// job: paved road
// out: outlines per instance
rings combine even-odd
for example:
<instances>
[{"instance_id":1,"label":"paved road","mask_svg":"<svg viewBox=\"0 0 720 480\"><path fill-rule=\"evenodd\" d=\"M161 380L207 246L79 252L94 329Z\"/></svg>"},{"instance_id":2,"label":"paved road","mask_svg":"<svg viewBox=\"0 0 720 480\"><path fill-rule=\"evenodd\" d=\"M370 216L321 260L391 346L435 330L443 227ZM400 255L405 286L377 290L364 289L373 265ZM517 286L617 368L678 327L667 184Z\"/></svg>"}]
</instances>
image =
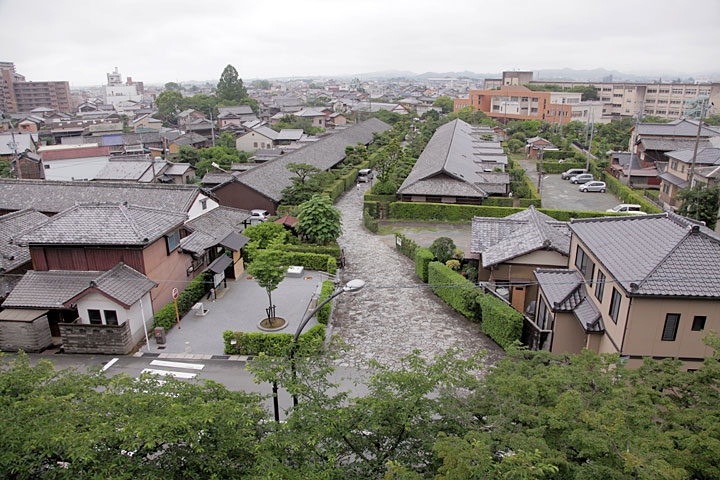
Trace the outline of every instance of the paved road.
<instances>
[{"instance_id":1,"label":"paved road","mask_svg":"<svg viewBox=\"0 0 720 480\"><path fill-rule=\"evenodd\" d=\"M562 180L560 174L553 174L544 176L541 193L543 208L556 209L590 211L598 211L602 212L623 202L616 197L616 196L609 192L603 193L595 192L587 193L583 193L578 190L578 185L573 184L566 180ZM526 171L537 187L538 178L535 161L518 160L518 162Z\"/></svg>"},{"instance_id":2,"label":"paved road","mask_svg":"<svg viewBox=\"0 0 720 480\"><path fill-rule=\"evenodd\" d=\"M458 314L432 293L415 275L413 262L382 242L381 238L365 231L361 220L362 196L367 185L360 190L354 189L346 193L337 203L343 214L344 235L338 240L346 255L346 267L343 273L344 282L357 277L364 280L369 284L359 292L338 297L334 314L334 332L352 348L337 362L342 366L356 366L361 368L369 360L374 359L383 364L397 366L399 358L419 349L423 357L431 358L454 346L462 348L467 355L484 350L488 351L487 364L493 363L503 355L502 349L480 331L479 327Z\"/></svg>"}]
</instances>

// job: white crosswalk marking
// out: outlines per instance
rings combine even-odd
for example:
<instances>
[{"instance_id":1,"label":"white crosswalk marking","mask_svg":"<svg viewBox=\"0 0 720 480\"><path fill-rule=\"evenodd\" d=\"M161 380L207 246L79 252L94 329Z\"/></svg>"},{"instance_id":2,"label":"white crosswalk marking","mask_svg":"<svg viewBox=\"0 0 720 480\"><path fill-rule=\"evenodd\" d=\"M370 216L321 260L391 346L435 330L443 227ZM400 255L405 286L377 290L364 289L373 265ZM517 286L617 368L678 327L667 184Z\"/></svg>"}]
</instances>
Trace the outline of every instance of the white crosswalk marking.
<instances>
[{"instance_id":1,"label":"white crosswalk marking","mask_svg":"<svg viewBox=\"0 0 720 480\"><path fill-rule=\"evenodd\" d=\"M197 364L180 362L176 362L160 360L154 360L149 363L153 366L175 368L188 369L197 370L201 370L204 368L204 364Z\"/></svg>"},{"instance_id":2,"label":"white crosswalk marking","mask_svg":"<svg viewBox=\"0 0 720 480\"><path fill-rule=\"evenodd\" d=\"M176 378L185 379L189 379L193 378L198 375L195 373L181 372L165 370L147 368L142 370L141 375L146 373L151 375L168 376L172 376Z\"/></svg>"}]
</instances>

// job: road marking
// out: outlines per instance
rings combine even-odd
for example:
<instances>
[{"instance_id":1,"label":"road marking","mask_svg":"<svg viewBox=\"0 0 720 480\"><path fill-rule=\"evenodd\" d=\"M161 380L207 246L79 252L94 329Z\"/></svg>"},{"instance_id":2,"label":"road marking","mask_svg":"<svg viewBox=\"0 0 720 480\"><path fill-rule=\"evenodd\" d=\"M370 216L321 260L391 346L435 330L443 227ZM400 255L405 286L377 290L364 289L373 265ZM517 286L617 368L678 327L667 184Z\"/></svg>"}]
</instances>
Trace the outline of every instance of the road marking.
<instances>
[{"instance_id":1,"label":"road marking","mask_svg":"<svg viewBox=\"0 0 720 480\"><path fill-rule=\"evenodd\" d=\"M115 364L119 359L118 357L111 359L102 369L103 372L107 370Z\"/></svg>"},{"instance_id":2,"label":"road marking","mask_svg":"<svg viewBox=\"0 0 720 480\"><path fill-rule=\"evenodd\" d=\"M176 378L185 379L189 379L194 378L197 374L193 373L181 372L170 371L166 370L154 369L146 368L141 371L141 375L146 373L151 375L168 376L172 376Z\"/></svg>"},{"instance_id":3,"label":"road marking","mask_svg":"<svg viewBox=\"0 0 720 480\"><path fill-rule=\"evenodd\" d=\"M190 369L197 370L201 370L204 368L204 364L194 364L190 363L176 362L160 360L154 360L150 362L150 365L163 367L178 368Z\"/></svg>"}]
</instances>

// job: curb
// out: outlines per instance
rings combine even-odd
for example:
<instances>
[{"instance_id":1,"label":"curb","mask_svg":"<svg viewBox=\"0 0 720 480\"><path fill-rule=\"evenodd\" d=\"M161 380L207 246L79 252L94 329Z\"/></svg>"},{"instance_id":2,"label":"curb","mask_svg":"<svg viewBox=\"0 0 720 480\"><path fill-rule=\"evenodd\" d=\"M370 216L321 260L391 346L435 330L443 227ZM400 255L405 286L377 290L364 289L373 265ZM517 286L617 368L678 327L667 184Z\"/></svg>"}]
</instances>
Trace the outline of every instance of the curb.
<instances>
[{"instance_id":1,"label":"curb","mask_svg":"<svg viewBox=\"0 0 720 480\"><path fill-rule=\"evenodd\" d=\"M253 359L253 356L245 355L222 355L202 354L180 353L159 353L137 352L131 357L142 358L175 359L192 360L225 360L242 362L246 362Z\"/></svg>"}]
</instances>

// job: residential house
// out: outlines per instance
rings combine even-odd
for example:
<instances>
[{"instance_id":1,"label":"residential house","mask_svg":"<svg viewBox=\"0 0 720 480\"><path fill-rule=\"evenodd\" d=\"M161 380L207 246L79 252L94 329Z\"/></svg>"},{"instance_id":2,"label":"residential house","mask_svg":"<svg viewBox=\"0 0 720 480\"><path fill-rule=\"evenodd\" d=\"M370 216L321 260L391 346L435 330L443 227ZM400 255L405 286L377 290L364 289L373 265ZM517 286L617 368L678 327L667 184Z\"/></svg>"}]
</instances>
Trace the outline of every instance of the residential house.
<instances>
[{"instance_id":1,"label":"residential house","mask_svg":"<svg viewBox=\"0 0 720 480\"><path fill-rule=\"evenodd\" d=\"M45 125L45 119L41 117L31 115L18 122L18 129L23 132L36 133Z\"/></svg>"},{"instance_id":2,"label":"residential house","mask_svg":"<svg viewBox=\"0 0 720 480\"><path fill-rule=\"evenodd\" d=\"M690 177L692 168L694 149L666 152L669 162L665 171L659 175L660 181L660 199L667 208L679 207L682 202L677 199L677 195L680 190L690 187ZM720 148L704 147L698 150L695 159L695 170L692 182L693 186L700 182L713 186L717 185L717 174L714 169L720 166Z\"/></svg>"},{"instance_id":3,"label":"residential house","mask_svg":"<svg viewBox=\"0 0 720 480\"><path fill-rule=\"evenodd\" d=\"M412 170L399 189L397 193L402 201L419 202L471 204L479 205L488 196L507 196L509 192L509 175L504 172L507 161L507 157L498 142L481 142L480 136L486 134L486 129L474 127L461 120L457 119L438 128L418 159Z\"/></svg>"},{"instance_id":4,"label":"residential house","mask_svg":"<svg viewBox=\"0 0 720 480\"><path fill-rule=\"evenodd\" d=\"M245 134L239 136L236 140L236 149L240 151L251 152L261 149L271 149L278 137L278 132L266 126L262 125L253 128Z\"/></svg>"},{"instance_id":5,"label":"residential house","mask_svg":"<svg viewBox=\"0 0 720 480\"><path fill-rule=\"evenodd\" d=\"M17 154L17 158L11 161L11 165L15 173L16 178L21 179L45 179L45 175L41 155L28 151Z\"/></svg>"},{"instance_id":6,"label":"residential house","mask_svg":"<svg viewBox=\"0 0 720 480\"><path fill-rule=\"evenodd\" d=\"M26 133L11 132L0 134L0 160L11 161L15 154L27 151L35 153L39 143L37 134L31 133Z\"/></svg>"},{"instance_id":7,"label":"residential house","mask_svg":"<svg viewBox=\"0 0 720 480\"><path fill-rule=\"evenodd\" d=\"M194 121L199 120L207 120L206 115L196 110L192 109L186 109L178 114L177 117L178 125L184 126L188 125Z\"/></svg>"},{"instance_id":8,"label":"residential house","mask_svg":"<svg viewBox=\"0 0 720 480\"><path fill-rule=\"evenodd\" d=\"M562 268L567 266L570 246L570 233L567 222L560 222L538 211L532 205L527 209L503 218L481 217L474 217L472 223L471 243L466 258L479 260L478 280L481 284L488 283L497 293L501 292L518 311L525 311L537 296L537 287L534 282L533 271L538 268Z\"/></svg>"},{"instance_id":9,"label":"residential house","mask_svg":"<svg viewBox=\"0 0 720 480\"><path fill-rule=\"evenodd\" d=\"M177 156L181 147L184 146L190 146L196 148L204 148L210 146L210 141L205 137L196 133L190 133L182 134L168 141L167 147L168 155L172 157Z\"/></svg>"},{"instance_id":10,"label":"residential house","mask_svg":"<svg viewBox=\"0 0 720 480\"><path fill-rule=\"evenodd\" d=\"M214 123L207 119L196 119L184 125L185 131L195 133L211 138L213 138L215 126Z\"/></svg>"},{"instance_id":11,"label":"residential house","mask_svg":"<svg viewBox=\"0 0 720 480\"><path fill-rule=\"evenodd\" d=\"M637 134L631 136L629 143L629 150L638 155L642 162L666 162L665 154L671 151L693 149L698 132L698 122L687 119L679 119L668 123L638 123L637 128ZM704 126L700 130L700 147L710 146L708 140L713 137L720 135L720 130Z\"/></svg>"},{"instance_id":12,"label":"residential house","mask_svg":"<svg viewBox=\"0 0 720 480\"><path fill-rule=\"evenodd\" d=\"M96 143L80 145L56 145L40 147L39 152L41 156L44 170L44 178L48 180L64 181L71 180L88 180L93 178L108 164L110 157L110 146L100 146Z\"/></svg>"},{"instance_id":13,"label":"residential house","mask_svg":"<svg viewBox=\"0 0 720 480\"><path fill-rule=\"evenodd\" d=\"M303 136L305 132L301 129L282 129L277 135L275 139L275 145L285 145L294 142L299 141Z\"/></svg>"},{"instance_id":14,"label":"residential house","mask_svg":"<svg viewBox=\"0 0 720 480\"><path fill-rule=\"evenodd\" d=\"M571 232L569 270L539 269L534 273L539 287L534 324L525 332L527 345L559 353L579 353L584 347L600 353L617 353L631 366L638 366L644 357L681 359L688 370L698 368L705 358L712 355L712 348L702 343L709 330L720 330L720 236L698 223L671 213L653 215L574 219L568 224Z\"/></svg>"},{"instance_id":15,"label":"residential house","mask_svg":"<svg viewBox=\"0 0 720 480\"><path fill-rule=\"evenodd\" d=\"M528 158L535 159L539 158L541 151L556 151L559 149L549 141L539 136L536 136L526 140L525 153Z\"/></svg>"},{"instance_id":16,"label":"residential house","mask_svg":"<svg viewBox=\"0 0 720 480\"><path fill-rule=\"evenodd\" d=\"M337 126L342 126L347 124L347 119L345 115L339 112L331 113L326 121L326 125L333 128Z\"/></svg>"},{"instance_id":17,"label":"residential house","mask_svg":"<svg viewBox=\"0 0 720 480\"><path fill-rule=\"evenodd\" d=\"M241 126L244 122L257 120L257 117L250 106L246 105L239 105L241 106L218 107L218 124L220 129L221 129L230 124L234 124Z\"/></svg>"},{"instance_id":18,"label":"residential house","mask_svg":"<svg viewBox=\"0 0 720 480\"><path fill-rule=\"evenodd\" d=\"M162 129L163 121L155 118L154 118L149 114L144 114L139 116L130 122L130 125L135 133L142 133L150 131L158 131Z\"/></svg>"},{"instance_id":19,"label":"residential house","mask_svg":"<svg viewBox=\"0 0 720 480\"><path fill-rule=\"evenodd\" d=\"M654 162L642 162L638 156L629 152L611 152L611 162L608 168L612 175L626 185L632 185L633 188L642 188L646 189L659 188L660 182L659 171Z\"/></svg>"},{"instance_id":20,"label":"residential house","mask_svg":"<svg viewBox=\"0 0 720 480\"><path fill-rule=\"evenodd\" d=\"M244 172L230 176L224 183L214 186L211 191L219 200L222 205L249 210L263 208L274 214L282 198L282 190L292 184L293 174L287 168L288 163L305 163L315 166L321 171L326 171L338 164L345 158L345 148L362 143L366 145L373 141L373 133L382 133L391 127L378 119L373 118L330 135L325 136L302 148L287 153Z\"/></svg>"},{"instance_id":21,"label":"residential house","mask_svg":"<svg viewBox=\"0 0 720 480\"><path fill-rule=\"evenodd\" d=\"M31 209L26 209L0 216L0 302L5 298L20 279L21 275L31 268L31 261L29 248L14 243L13 238L27 230L40 224L47 220L48 216Z\"/></svg>"},{"instance_id":22,"label":"residential house","mask_svg":"<svg viewBox=\"0 0 720 480\"><path fill-rule=\"evenodd\" d=\"M318 109L310 108L305 108L293 113L292 115L298 118L306 119L311 121L313 127L325 128L327 119L330 113L326 113Z\"/></svg>"}]
</instances>

